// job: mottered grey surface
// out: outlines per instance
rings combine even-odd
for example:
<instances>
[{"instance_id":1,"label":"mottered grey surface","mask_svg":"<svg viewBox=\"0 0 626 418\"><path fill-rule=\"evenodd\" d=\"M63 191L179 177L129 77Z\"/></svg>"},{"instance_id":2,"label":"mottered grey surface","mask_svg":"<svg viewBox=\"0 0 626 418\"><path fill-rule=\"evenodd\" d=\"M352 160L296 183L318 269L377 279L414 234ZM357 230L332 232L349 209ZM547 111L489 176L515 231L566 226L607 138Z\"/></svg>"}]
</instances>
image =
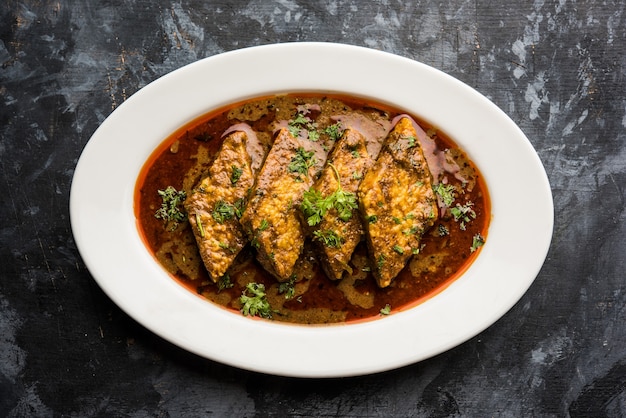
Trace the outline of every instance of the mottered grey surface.
<instances>
[{"instance_id":1,"label":"mottered grey surface","mask_svg":"<svg viewBox=\"0 0 626 418\"><path fill-rule=\"evenodd\" d=\"M129 416L133 417L222 416L234 417L279 416L405 417L410 416L567 416L620 417L626 415L626 1L392 1L186 1L123 0L71 1L8 0L0 3L0 361L0 416ZM555 206L555 229L548 257L534 284L518 303L490 328L458 347L420 363L376 375L328 380L282 378L244 371L196 357L156 337L126 315L103 294L81 260L72 237L68 207L71 179L80 154L95 129L121 103L149 82L188 63L233 49L287 41L331 41L370 47L421 61L460 79L491 99L520 126L539 154L550 180ZM519 198L520 207L533 205L532 197ZM279 65L334 65L327 61Z\"/></svg>"}]
</instances>

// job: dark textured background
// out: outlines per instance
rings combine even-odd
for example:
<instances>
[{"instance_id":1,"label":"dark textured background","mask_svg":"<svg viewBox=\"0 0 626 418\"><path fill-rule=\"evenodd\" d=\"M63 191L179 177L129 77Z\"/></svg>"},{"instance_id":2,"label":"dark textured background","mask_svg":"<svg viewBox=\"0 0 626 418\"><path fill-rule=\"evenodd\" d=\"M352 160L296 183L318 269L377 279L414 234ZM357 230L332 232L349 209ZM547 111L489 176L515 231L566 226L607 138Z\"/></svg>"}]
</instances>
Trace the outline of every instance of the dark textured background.
<instances>
[{"instance_id":1,"label":"dark textured background","mask_svg":"<svg viewBox=\"0 0 626 418\"><path fill-rule=\"evenodd\" d=\"M123 0L71 1L3 0L0 9L0 416L338 416L362 417L419 416L569 416L618 417L626 415L626 192L626 1L480 1L356 1L320 0L187 1ZM536 281L519 303L497 323L465 344L426 361L379 375L329 380L300 380L249 373L196 357L159 339L126 316L98 288L78 255L69 226L68 203L71 180L80 152L98 125L126 98L161 75L201 58L243 47L286 41L331 41L366 46L422 61L455 76L490 98L519 124L537 150L550 179L555 203L555 230L548 258ZM520 199L521 206L534 204Z\"/></svg>"}]
</instances>

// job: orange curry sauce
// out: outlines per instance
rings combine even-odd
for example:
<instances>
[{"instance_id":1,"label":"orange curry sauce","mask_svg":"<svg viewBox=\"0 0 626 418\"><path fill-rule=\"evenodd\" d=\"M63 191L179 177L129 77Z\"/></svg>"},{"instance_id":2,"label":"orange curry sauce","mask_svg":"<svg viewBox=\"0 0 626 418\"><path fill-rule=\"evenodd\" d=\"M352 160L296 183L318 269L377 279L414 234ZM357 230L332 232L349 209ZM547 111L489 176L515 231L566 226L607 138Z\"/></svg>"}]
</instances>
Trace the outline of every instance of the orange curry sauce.
<instances>
[{"instance_id":1,"label":"orange curry sauce","mask_svg":"<svg viewBox=\"0 0 626 418\"><path fill-rule=\"evenodd\" d=\"M187 124L165 139L146 162L136 183L134 208L139 232L148 249L175 280L196 294L237 313L241 307L239 298L248 282L264 283L274 313L273 320L312 324L349 322L382 317L380 310L389 304L392 313L409 308L441 292L464 272L481 251L472 249L474 237L479 235L486 239L491 213L489 196L480 172L457 145L440 131L414 118L427 133L431 141L422 145L425 153L434 153L428 161L435 181L456 186L455 201L451 206L470 204L475 216L467 222L456 221L447 208L441 206L440 217L435 224L422 238L420 253L412 258L388 288L379 289L371 275L366 247L363 241L357 248L351 262L352 274L346 272L342 280L334 281L327 278L318 264L312 246L307 242L298 267L298 276L292 298L281 292L275 279L262 268L255 259L254 249L249 245L241 252L228 274L233 284L232 288L220 289L210 280L200 258L190 226L185 220L175 230L154 216L162 201L157 191L172 186L178 190L185 190L188 196L206 172L226 130L235 124L246 123L258 134L261 142L270 147L275 122L288 120L296 115L298 107L306 104L331 118L341 114L344 120L358 121L359 126L380 142L394 117L405 113L397 109L354 97L312 94L292 94L254 99L209 113Z\"/></svg>"}]
</instances>

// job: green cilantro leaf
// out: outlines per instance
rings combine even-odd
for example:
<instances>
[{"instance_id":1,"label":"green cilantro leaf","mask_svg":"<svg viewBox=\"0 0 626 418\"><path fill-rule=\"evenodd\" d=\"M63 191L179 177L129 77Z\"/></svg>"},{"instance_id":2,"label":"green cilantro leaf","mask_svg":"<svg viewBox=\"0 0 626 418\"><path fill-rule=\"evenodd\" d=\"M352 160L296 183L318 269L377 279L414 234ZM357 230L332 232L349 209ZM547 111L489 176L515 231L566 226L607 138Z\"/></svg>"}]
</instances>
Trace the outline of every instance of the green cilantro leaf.
<instances>
[{"instance_id":1,"label":"green cilantro leaf","mask_svg":"<svg viewBox=\"0 0 626 418\"><path fill-rule=\"evenodd\" d=\"M380 311L380 315L383 316L389 315L391 312L391 308L390 304L386 304L385 307L381 308Z\"/></svg>"},{"instance_id":2,"label":"green cilantro leaf","mask_svg":"<svg viewBox=\"0 0 626 418\"><path fill-rule=\"evenodd\" d=\"M238 199L234 205L224 201L225 200L219 200L216 204L212 213L211 214L216 221L221 224L225 221L231 219L236 216L237 218L241 217L243 206L243 199Z\"/></svg>"},{"instance_id":3,"label":"green cilantro leaf","mask_svg":"<svg viewBox=\"0 0 626 418\"><path fill-rule=\"evenodd\" d=\"M195 215L196 224L201 238L203 238L205 237L205 233L200 215L196 212Z\"/></svg>"},{"instance_id":4,"label":"green cilantro leaf","mask_svg":"<svg viewBox=\"0 0 626 418\"><path fill-rule=\"evenodd\" d=\"M316 130L309 130L308 133L308 139L314 142L318 141L320 136L319 132Z\"/></svg>"},{"instance_id":5,"label":"green cilantro leaf","mask_svg":"<svg viewBox=\"0 0 626 418\"><path fill-rule=\"evenodd\" d=\"M297 137L298 136L300 131L300 127L296 125L292 125L291 122L288 127L288 130L293 137Z\"/></svg>"},{"instance_id":6,"label":"green cilantro leaf","mask_svg":"<svg viewBox=\"0 0 626 418\"><path fill-rule=\"evenodd\" d=\"M217 284L218 288L218 293L223 290L231 288L235 285L234 284L231 280L230 275L226 274L219 279Z\"/></svg>"},{"instance_id":7,"label":"green cilantro leaf","mask_svg":"<svg viewBox=\"0 0 626 418\"><path fill-rule=\"evenodd\" d=\"M272 318L272 310L267 298L264 285L252 282L247 284L247 285L240 297L240 301L242 305L241 311L244 316L259 316L263 318Z\"/></svg>"},{"instance_id":8,"label":"green cilantro leaf","mask_svg":"<svg viewBox=\"0 0 626 418\"><path fill-rule=\"evenodd\" d=\"M342 137L343 131L340 122L338 122L334 124L327 127L324 131L325 134L329 136L332 140L337 140Z\"/></svg>"},{"instance_id":9,"label":"green cilantro leaf","mask_svg":"<svg viewBox=\"0 0 626 418\"><path fill-rule=\"evenodd\" d=\"M311 119L304 114L300 112L298 112L295 118L290 121L289 120L289 125L295 126L298 125L305 126L311 123Z\"/></svg>"},{"instance_id":10,"label":"green cilantro leaf","mask_svg":"<svg viewBox=\"0 0 626 418\"><path fill-rule=\"evenodd\" d=\"M288 281L280 283L278 287L278 293L281 294L285 294L285 298L287 299L291 299L295 294L295 282L296 278L295 275L288 280Z\"/></svg>"},{"instance_id":11,"label":"green cilantro leaf","mask_svg":"<svg viewBox=\"0 0 626 418\"><path fill-rule=\"evenodd\" d=\"M309 168L313 166L316 162L313 151L306 151L303 147L299 147L296 151L296 154L292 158L288 166L289 172L302 174L307 175Z\"/></svg>"},{"instance_id":12,"label":"green cilantro leaf","mask_svg":"<svg viewBox=\"0 0 626 418\"><path fill-rule=\"evenodd\" d=\"M230 178L231 184L235 185L238 181L243 173L243 169L235 165L231 165L232 170Z\"/></svg>"},{"instance_id":13,"label":"green cilantro leaf","mask_svg":"<svg viewBox=\"0 0 626 418\"><path fill-rule=\"evenodd\" d=\"M460 205L458 202L455 207L451 208L450 207L450 211L453 216L455 221L460 222L460 229L465 231L466 227L466 223L471 221L471 219L475 219L477 215L472 208L473 204L472 202L468 202L464 205Z\"/></svg>"},{"instance_id":14,"label":"green cilantro leaf","mask_svg":"<svg viewBox=\"0 0 626 418\"><path fill-rule=\"evenodd\" d=\"M356 201L356 197L353 193L347 192L340 188L334 192L335 199L333 205L333 207L337 210L339 218L344 221L348 221L352 216L352 211L358 208L358 205Z\"/></svg>"},{"instance_id":15,"label":"green cilantro leaf","mask_svg":"<svg viewBox=\"0 0 626 418\"><path fill-rule=\"evenodd\" d=\"M433 191L438 195L445 206L450 207L455 199L455 190L454 186L450 185L446 185L442 183L439 183L433 186Z\"/></svg>"},{"instance_id":16,"label":"green cilantro leaf","mask_svg":"<svg viewBox=\"0 0 626 418\"><path fill-rule=\"evenodd\" d=\"M481 234L477 233L478 234L474 235L472 245L470 249L471 252L474 252L479 248L484 245L485 241L484 236L483 238Z\"/></svg>"},{"instance_id":17,"label":"green cilantro leaf","mask_svg":"<svg viewBox=\"0 0 626 418\"><path fill-rule=\"evenodd\" d=\"M303 129L307 132L308 139L314 142L319 141L320 134L316 128L316 124L307 116L301 112L296 113L296 117L288 122L288 129L290 133L293 137L298 137Z\"/></svg>"},{"instance_id":18,"label":"green cilantro leaf","mask_svg":"<svg viewBox=\"0 0 626 418\"><path fill-rule=\"evenodd\" d=\"M404 249L398 245L395 245L392 247L395 252L401 255L405 254L404 253Z\"/></svg>"},{"instance_id":19,"label":"green cilantro leaf","mask_svg":"<svg viewBox=\"0 0 626 418\"><path fill-rule=\"evenodd\" d=\"M379 270L383 267L386 261L386 257L384 254L380 254L377 260L377 266Z\"/></svg>"},{"instance_id":20,"label":"green cilantro leaf","mask_svg":"<svg viewBox=\"0 0 626 418\"><path fill-rule=\"evenodd\" d=\"M338 183L337 189L327 197L323 197L321 193L312 187L303 194L303 200L301 205L301 209L306 218L308 225L313 226L317 225L332 207L337 211L337 216L343 221L348 221L352 216L353 210L358 208L355 194L343 190L339 181L339 176L337 170L330 162L329 165L334 170Z\"/></svg>"},{"instance_id":21,"label":"green cilantro leaf","mask_svg":"<svg viewBox=\"0 0 626 418\"><path fill-rule=\"evenodd\" d=\"M161 206L155 213L155 217L158 219L163 219L164 221L172 223L171 228L172 231L178 227L178 223L187 219L186 213L182 211L182 204L186 198L186 194L184 190L178 191L172 186L168 186L165 190L158 190L157 193L161 196L162 202Z\"/></svg>"},{"instance_id":22,"label":"green cilantro leaf","mask_svg":"<svg viewBox=\"0 0 626 418\"><path fill-rule=\"evenodd\" d=\"M235 201L234 205L235 215L237 218L241 218L242 215L245 207L246 200L244 198L240 198Z\"/></svg>"},{"instance_id":23,"label":"green cilantro leaf","mask_svg":"<svg viewBox=\"0 0 626 418\"><path fill-rule=\"evenodd\" d=\"M339 248L343 242L343 238L338 235L335 231L328 229L330 230L323 230L325 231L317 230L312 233L314 237L328 247L335 248Z\"/></svg>"},{"instance_id":24,"label":"green cilantro leaf","mask_svg":"<svg viewBox=\"0 0 626 418\"><path fill-rule=\"evenodd\" d=\"M325 200L319 191L318 191L312 187L303 193L303 200L301 205L301 209L307 220L308 226L314 226L321 222L322 218L330 207L327 200Z\"/></svg>"}]
</instances>

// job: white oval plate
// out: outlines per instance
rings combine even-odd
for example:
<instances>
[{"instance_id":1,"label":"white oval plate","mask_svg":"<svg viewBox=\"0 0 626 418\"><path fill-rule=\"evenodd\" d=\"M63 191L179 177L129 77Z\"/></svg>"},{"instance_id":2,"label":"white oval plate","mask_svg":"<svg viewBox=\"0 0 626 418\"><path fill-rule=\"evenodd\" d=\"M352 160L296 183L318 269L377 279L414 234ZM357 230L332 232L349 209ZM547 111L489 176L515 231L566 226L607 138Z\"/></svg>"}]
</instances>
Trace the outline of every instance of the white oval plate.
<instances>
[{"instance_id":1,"label":"white oval plate","mask_svg":"<svg viewBox=\"0 0 626 418\"><path fill-rule=\"evenodd\" d=\"M120 105L95 132L82 153L73 178L70 201L71 226L80 254L97 283L120 308L157 335L191 352L216 361L254 371L287 376L314 377L351 376L383 371L414 363L440 353L470 339L495 322L519 300L536 277L547 255L553 228L553 203L547 176L531 144L514 122L484 96L457 80L437 70L413 60L365 48L330 43L293 43L253 47L213 56L177 70L149 84ZM211 110L243 99L276 93L304 91L348 93L393 105L426 120L450 135L469 155L483 173L491 196L492 219L486 243L472 266L445 291L415 307L364 323L327 326L303 326L263 321L233 313L204 300L179 285L155 261L140 239L133 210L133 192L140 169L155 148L176 129Z\"/></svg>"}]
</instances>

